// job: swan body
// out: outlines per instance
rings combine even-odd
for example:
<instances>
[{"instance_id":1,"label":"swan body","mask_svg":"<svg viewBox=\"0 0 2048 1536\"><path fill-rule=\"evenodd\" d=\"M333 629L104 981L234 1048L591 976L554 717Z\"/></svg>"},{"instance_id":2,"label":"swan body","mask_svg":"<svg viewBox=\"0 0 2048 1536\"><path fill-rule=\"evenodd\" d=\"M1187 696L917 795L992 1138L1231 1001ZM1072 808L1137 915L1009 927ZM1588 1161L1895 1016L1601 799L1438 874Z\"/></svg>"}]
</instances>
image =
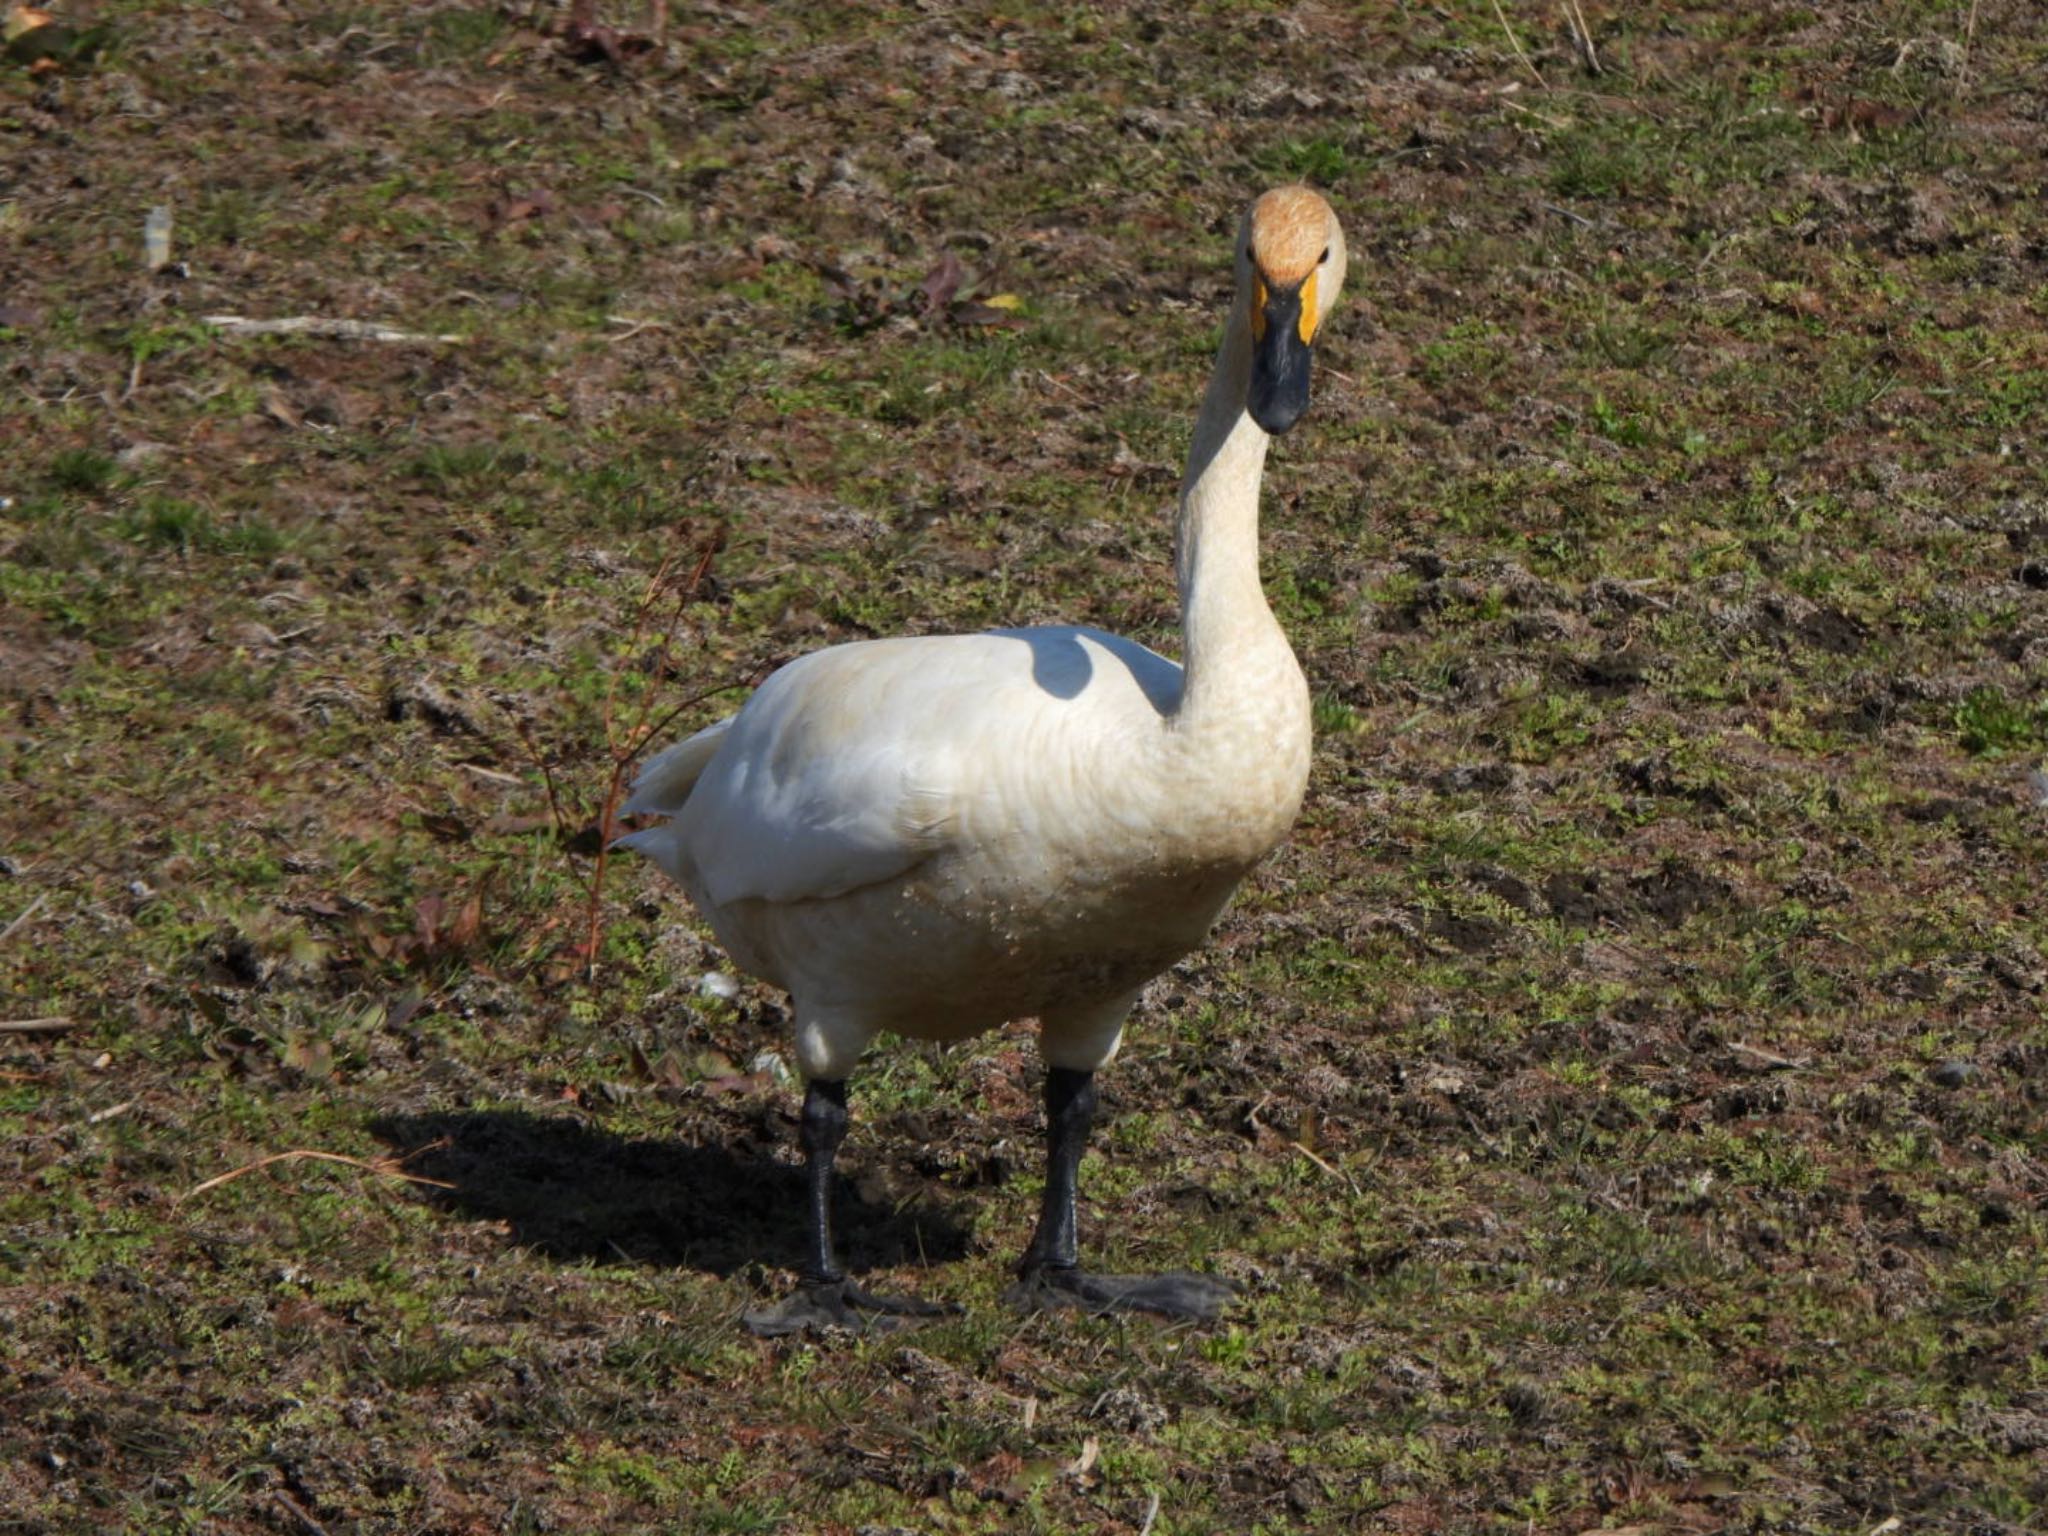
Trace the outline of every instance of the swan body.
<instances>
[{"instance_id":1,"label":"swan body","mask_svg":"<svg viewBox=\"0 0 2048 1536\"><path fill-rule=\"evenodd\" d=\"M1052 627L856 642L805 655L772 674L738 713L669 748L644 766L625 809L665 820L626 838L684 887L738 965L791 994L809 1134L817 1086L838 1090L862 1053L880 1032L951 1041L1027 1016L1039 1019L1042 1057L1071 1086L1112 1060L1138 989L1202 942L1241 877L1287 834L1301 803L1309 767L1310 705L1305 679L1259 588L1256 516L1269 429L1285 430L1306 405L1308 345L1342 282L1342 236L1326 202L1304 188L1281 188L1252 205L1239 238L1237 295L1197 425L1180 503L1176 560L1183 610L1184 666L1124 638L1081 627ZM1072 1210L1057 1216L1051 1183L1041 1237L1071 1249ZM814 1280L838 1280L822 1213Z\"/></svg>"},{"instance_id":2,"label":"swan body","mask_svg":"<svg viewBox=\"0 0 2048 1536\"><path fill-rule=\"evenodd\" d=\"M1241 875L1283 836L1298 807L1307 772L1307 692L1291 656L1270 657L1258 713L1217 743L1171 727L1183 693L1181 668L1134 642L1083 628L862 642L811 654L775 673L739 716L680 744L646 768L629 809L685 791L670 821L636 840L689 892L737 964L799 998L799 1064L807 1077L843 1077L877 1030L950 1041L1023 1016L1044 1018L1046 1058L1060 1065L1097 1069L1116 1048L1088 1023L1200 943Z\"/></svg>"}]
</instances>

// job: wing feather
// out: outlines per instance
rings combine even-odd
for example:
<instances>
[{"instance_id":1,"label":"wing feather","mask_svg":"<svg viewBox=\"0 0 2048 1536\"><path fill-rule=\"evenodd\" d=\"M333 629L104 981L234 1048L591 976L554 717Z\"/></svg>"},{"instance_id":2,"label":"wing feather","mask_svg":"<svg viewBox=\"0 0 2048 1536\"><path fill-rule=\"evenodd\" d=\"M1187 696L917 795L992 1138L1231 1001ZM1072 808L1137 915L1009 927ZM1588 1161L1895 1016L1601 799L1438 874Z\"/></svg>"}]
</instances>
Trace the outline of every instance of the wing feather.
<instances>
[{"instance_id":1,"label":"wing feather","mask_svg":"<svg viewBox=\"0 0 2048 1536\"><path fill-rule=\"evenodd\" d=\"M623 840L658 860L702 901L720 905L751 898L779 902L824 899L901 876L964 840L993 841L1028 832L1035 811L1015 789L1032 775L1032 755L1055 751L1062 736L1103 740L1107 712L1161 712L1177 697L1179 668L1137 645L1087 631L1051 629L872 641L836 647L797 659L770 677L736 717L686 740L652 760L637 781L627 808L669 816L669 823Z\"/></svg>"}]
</instances>

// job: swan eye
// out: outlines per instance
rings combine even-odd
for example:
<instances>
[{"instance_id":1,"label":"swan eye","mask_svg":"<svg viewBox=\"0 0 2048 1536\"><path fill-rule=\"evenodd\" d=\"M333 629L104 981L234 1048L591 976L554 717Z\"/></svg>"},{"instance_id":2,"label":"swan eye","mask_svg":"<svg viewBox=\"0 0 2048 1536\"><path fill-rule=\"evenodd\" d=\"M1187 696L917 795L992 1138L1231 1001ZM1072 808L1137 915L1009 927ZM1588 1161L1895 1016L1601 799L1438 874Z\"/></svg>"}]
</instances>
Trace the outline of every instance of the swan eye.
<instances>
[{"instance_id":1,"label":"swan eye","mask_svg":"<svg viewBox=\"0 0 2048 1536\"><path fill-rule=\"evenodd\" d=\"M1318 265L1326 265L1330 257L1330 248L1326 246L1323 250L1319 258Z\"/></svg>"}]
</instances>

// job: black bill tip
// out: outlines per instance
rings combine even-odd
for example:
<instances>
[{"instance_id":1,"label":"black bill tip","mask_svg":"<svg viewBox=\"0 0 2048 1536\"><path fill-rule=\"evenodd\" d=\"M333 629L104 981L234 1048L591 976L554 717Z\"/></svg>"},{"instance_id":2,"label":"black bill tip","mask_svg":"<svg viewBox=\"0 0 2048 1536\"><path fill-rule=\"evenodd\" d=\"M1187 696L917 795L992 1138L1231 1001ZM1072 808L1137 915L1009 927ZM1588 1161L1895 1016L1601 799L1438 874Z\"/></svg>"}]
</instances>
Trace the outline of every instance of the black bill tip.
<instances>
[{"instance_id":1,"label":"black bill tip","mask_svg":"<svg viewBox=\"0 0 2048 1536\"><path fill-rule=\"evenodd\" d=\"M1247 407L1255 423L1269 435L1281 436L1296 424L1309 406L1312 350L1301 334L1301 291L1297 288L1268 293L1254 345Z\"/></svg>"}]
</instances>

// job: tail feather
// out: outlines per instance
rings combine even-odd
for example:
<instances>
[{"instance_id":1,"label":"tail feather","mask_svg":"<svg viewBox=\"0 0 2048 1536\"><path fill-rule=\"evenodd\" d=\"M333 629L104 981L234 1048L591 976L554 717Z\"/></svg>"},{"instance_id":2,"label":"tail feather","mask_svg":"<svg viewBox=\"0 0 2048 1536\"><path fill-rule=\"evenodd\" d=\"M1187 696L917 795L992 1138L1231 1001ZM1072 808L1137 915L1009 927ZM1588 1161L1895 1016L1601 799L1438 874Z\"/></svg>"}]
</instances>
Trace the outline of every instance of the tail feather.
<instances>
[{"instance_id":1,"label":"tail feather","mask_svg":"<svg viewBox=\"0 0 2048 1536\"><path fill-rule=\"evenodd\" d=\"M683 808L702 773L717 752L732 721L728 718L664 749L645 764L635 778L628 798L622 808L624 814L673 816Z\"/></svg>"},{"instance_id":2,"label":"tail feather","mask_svg":"<svg viewBox=\"0 0 2048 1536\"><path fill-rule=\"evenodd\" d=\"M623 814L674 817L681 812L706 767L716 754L732 721L725 719L665 749L642 766L621 809ZM682 825L669 819L659 824L616 838L615 846L629 848L651 859L673 879L688 887L692 864Z\"/></svg>"}]
</instances>

